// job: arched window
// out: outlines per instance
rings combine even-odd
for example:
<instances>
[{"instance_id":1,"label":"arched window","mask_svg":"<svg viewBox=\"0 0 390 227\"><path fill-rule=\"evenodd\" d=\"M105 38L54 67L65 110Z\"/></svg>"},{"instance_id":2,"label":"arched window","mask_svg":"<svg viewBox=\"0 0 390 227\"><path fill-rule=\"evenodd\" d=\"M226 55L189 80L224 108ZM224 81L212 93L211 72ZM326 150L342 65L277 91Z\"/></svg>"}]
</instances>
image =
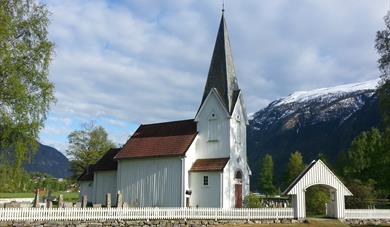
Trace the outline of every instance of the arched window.
<instances>
[{"instance_id":1,"label":"arched window","mask_svg":"<svg viewBox=\"0 0 390 227\"><path fill-rule=\"evenodd\" d=\"M241 179L242 181L242 172L241 171L237 171L235 175L235 179Z\"/></svg>"},{"instance_id":2,"label":"arched window","mask_svg":"<svg viewBox=\"0 0 390 227\"><path fill-rule=\"evenodd\" d=\"M236 171L235 176L235 180L239 183L243 182L242 181L242 177L243 178L241 170L237 170L239 171Z\"/></svg>"},{"instance_id":3,"label":"arched window","mask_svg":"<svg viewBox=\"0 0 390 227\"><path fill-rule=\"evenodd\" d=\"M218 141L218 118L216 114L215 113L211 113L209 117L208 124L208 140L211 141Z\"/></svg>"}]
</instances>

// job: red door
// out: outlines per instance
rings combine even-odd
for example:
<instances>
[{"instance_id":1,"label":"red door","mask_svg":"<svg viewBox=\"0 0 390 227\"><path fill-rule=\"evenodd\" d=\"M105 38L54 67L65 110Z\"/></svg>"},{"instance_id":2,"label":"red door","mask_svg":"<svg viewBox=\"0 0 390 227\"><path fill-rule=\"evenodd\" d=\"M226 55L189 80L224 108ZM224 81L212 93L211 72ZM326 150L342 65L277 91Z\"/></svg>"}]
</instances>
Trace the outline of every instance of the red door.
<instances>
[{"instance_id":1,"label":"red door","mask_svg":"<svg viewBox=\"0 0 390 227\"><path fill-rule=\"evenodd\" d=\"M242 184L235 184L235 208L242 208Z\"/></svg>"}]
</instances>

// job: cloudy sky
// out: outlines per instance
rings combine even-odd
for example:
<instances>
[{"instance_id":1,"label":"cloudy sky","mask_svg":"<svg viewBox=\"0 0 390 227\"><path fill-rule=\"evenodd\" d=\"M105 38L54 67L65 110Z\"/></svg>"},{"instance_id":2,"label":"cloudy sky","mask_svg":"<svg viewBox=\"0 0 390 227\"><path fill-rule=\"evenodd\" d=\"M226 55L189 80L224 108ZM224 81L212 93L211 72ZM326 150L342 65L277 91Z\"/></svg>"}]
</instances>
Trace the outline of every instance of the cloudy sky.
<instances>
[{"instance_id":1,"label":"cloudy sky","mask_svg":"<svg viewBox=\"0 0 390 227\"><path fill-rule=\"evenodd\" d=\"M39 139L42 143L53 146L64 152L67 146L67 136L72 130L79 129L82 123L92 120L106 128L112 140L119 145L123 144L139 124L193 118L201 99L221 14L221 0L131 0L117 1L45 0L52 14L49 36L56 44L55 53L50 70L50 79L55 83L57 103L53 105ZM378 77L376 62L377 57L374 47L375 31L384 28L383 17L390 6L387 0L225 0L225 12L239 84L243 90L248 112L253 113L275 100L298 90L306 90L369 80Z\"/></svg>"}]
</instances>

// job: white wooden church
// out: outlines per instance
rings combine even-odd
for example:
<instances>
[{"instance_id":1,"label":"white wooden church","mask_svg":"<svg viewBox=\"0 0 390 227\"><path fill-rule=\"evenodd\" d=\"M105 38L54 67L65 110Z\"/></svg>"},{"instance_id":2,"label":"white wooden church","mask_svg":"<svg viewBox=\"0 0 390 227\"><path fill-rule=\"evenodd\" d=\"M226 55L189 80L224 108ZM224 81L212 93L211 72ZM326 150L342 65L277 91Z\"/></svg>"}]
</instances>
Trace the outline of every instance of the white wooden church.
<instances>
[{"instance_id":1,"label":"white wooden church","mask_svg":"<svg viewBox=\"0 0 390 227\"><path fill-rule=\"evenodd\" d=\"M83 173L79 178L81 196L86 194L90 202L104 204L106 193L111 193L113 200L118 190L122 193L124 201L131 206L154 207L219 207L223 208L242 207L243 197L249 193L249 179L251 172L247 163L246 146L246 128L248 121L242 93L238 86L226 24L223 13L222 15L207 79L200 106L195 115L194 119L141 125L121 149L113 149L106 153L98 162Z\"/></svg>"}]
</instances>

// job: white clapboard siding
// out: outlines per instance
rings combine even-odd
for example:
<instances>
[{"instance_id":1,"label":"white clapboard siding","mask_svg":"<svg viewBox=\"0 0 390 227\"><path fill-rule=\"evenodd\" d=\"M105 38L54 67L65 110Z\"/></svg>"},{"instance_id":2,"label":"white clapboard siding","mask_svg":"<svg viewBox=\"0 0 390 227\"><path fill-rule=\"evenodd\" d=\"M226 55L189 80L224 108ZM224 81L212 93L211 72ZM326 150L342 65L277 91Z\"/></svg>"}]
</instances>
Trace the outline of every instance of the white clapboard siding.
<instances>
[{"instance_id":1,"label":"white clapboard siding","mask_svg":"<svg viewBox=\"0 0 390 227\"><path fill-rule=\"evenodd\" d=\"M117 179L118 185L118 189L123 195L124 201L128 203L131 206L154 207L178 207L182 206L182 161L180 157L160 157L162 158L129 159L119 160L118 165Z\"/></svg>"},{"instance_id":2,"label":"white clapboard siding","mask_svg":"<svg viewBox=\"0 0 390 227\"><path fill-rule=\"evenodd\" d=\"M345 212L345 219L390 219L390 209L346 209Z\"/></svg>"},{"instance_id":3,"label":"white clapboard siding","mask_svg":"<svg viewBox=\"0 0 390 227\"><path fill-rule=\"evenodd\" d=\"M120 220L118 219L127 220L178 219L211 219L215 220L222 219L248 220L271 219L278 219L293 218L293 212L292 208L274 208L242 209L202 208L147 208L142 208L64 208L60 209L54 208L49 209L31 208L0 208L0 221L25 220Z\"/></svg>"},{"instance_id":4,"label":"white clapboard siding","mask_svg":"<svg viewBox=\"0 0 390 227\"><path fill-rule=\"evenodd\" d=\"M337 177L321 160L316 160L318 161L313 162L301 173L288 188L284 193L292 196L292 202L294 209L296 218L301 219L306 217L305 200L305 193L306 189L312 186L317 185L322 185L327 187L334 196L332 202L333 210L332 208L333 217L341 219L345 217L344 211L345 209L345 196L351 196L352 194L346 187Z\"/></svg>"}]
</instances>

